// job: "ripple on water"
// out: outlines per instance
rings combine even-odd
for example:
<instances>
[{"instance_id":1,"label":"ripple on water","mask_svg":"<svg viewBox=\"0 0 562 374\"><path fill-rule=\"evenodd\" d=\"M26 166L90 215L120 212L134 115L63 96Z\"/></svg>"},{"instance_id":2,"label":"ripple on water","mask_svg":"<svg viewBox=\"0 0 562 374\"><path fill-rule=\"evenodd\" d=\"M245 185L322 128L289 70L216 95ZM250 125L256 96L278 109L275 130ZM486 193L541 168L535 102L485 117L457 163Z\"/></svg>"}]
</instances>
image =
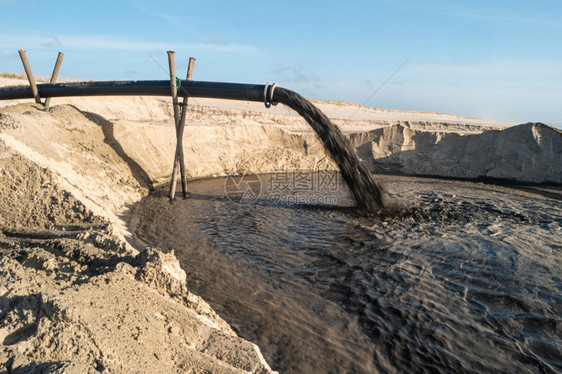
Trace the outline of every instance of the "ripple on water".
<instances>
[{"instance_id":1,"label":"ripple on water","mask_svg":"<svg viewBox=\"0 0 562 374\"><path fill-rule=\"evenodd\" d=\"M562 370L562 260L562 205L559 201L508 188L474 183L399 177L380 177L393 195L393 212L374 218L359 217L347 208L350 204L348 193L339 190L339 209L267 204L263 199L251 204L236 204L226 198L222 179L191 182L189 199L172 204L160 193L147 197L136 209L140 219L136 234L146 242L164 249L174 249L188 275L190 287L202 296L243 336L257 343L272 366L285 372L400 372L423 371L453 372L553 372Z\"/></svg>"}]
</instances>

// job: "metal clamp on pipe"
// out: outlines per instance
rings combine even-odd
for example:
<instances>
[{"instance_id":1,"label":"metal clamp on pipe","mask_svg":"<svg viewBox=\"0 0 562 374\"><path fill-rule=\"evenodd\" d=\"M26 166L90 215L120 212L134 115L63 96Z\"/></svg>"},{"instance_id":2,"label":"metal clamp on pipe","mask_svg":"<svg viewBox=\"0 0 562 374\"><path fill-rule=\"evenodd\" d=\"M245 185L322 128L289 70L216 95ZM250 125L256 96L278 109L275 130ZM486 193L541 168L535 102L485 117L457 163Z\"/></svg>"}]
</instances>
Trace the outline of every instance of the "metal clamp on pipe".
<instances>
[{"instance_id":1,"label":"metal clamp on pipe","mask_svg":"<svg viewBox=\"0 0 562 374\"><path fill-rule=\"evenodd\" d=\"M279 85L280 84L276 83L271 84L271 82L267 82L264 89L264 103L266 108L270 108L272 104L273 105L275 106L279 103L273 101L273 96L275 88L279 86Z\"/></svg>"}]
</instances>

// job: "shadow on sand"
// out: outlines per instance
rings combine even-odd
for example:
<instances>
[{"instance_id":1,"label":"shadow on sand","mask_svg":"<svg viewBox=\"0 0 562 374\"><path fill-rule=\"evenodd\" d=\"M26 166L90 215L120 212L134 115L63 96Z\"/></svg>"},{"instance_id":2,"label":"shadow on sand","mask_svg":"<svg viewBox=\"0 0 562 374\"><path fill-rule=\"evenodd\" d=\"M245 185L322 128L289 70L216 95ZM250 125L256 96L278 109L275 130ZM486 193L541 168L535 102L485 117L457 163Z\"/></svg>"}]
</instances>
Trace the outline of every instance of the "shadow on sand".
<instances>
[{"instance_id":1,"label":"shadow on sand","mask_svg":"<svg viewBox=\"0 0 562 374\"><path fill-rule=\"evenodd\" d=\"M104 135L104 142L112 148L127 164L130 169L133 176L139 183L142 186L150 190L154 190L153 182L148 174L139 164L126 153L114 134L114 123L95 113L84 111L80 111L84 116L101 127Z\"/></svg>"}]
</instances>

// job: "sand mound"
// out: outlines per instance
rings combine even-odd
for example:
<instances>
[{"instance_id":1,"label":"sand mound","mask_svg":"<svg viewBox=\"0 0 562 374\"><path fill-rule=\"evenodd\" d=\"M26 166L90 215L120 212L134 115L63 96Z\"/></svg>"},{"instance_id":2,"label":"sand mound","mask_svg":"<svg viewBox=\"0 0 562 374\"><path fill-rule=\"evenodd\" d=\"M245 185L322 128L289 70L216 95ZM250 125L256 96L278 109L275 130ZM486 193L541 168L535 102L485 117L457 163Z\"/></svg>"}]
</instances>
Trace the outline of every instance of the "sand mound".
<instances>
[{"instance_id":1,"label":"sand mound","mask_svg":"<svg viewBox=\"0 0 562 374\"><path fill-rule=\"evenodd\" d=\"M0 277L0 372L98 372L104 370L119 372L250 372L254 373L271 372L257 346L236 336L232 330L203 300L187 291L185 275L174 255L147 248L139 252L128 245L108 219L95 215L59 182L60 177L30 161L0 141Z\"/></svg>"},{"instance_id":2,"label":"sand mound","mask_svg":"<svg viewBox=\"0 0 562 374\"><path fill-rule=\"evenodd\" d=\"M526 182L543 183L548 182L562 184L562 131L539 123L529 123L500 130L489 130L481 133L465 134L447 132L425 131L413 128L407 123L363 133L350 135L352 141L357 147L362 158L369 163L373 172L391 172L418 175L463 178L495 178Z\"/></svg>"}]
</instances>

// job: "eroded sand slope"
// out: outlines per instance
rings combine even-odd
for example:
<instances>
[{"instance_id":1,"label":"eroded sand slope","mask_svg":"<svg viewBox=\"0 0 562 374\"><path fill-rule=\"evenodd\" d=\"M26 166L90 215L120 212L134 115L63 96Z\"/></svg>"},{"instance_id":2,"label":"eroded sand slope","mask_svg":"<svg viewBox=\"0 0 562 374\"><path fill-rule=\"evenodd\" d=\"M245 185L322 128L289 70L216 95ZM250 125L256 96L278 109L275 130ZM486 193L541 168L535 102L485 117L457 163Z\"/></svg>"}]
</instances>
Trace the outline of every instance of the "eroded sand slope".
<instances>
[{"instance_id":1,"label":"eroded sand slope","mask_svg":"<svg viewBox=\"0 0 562 374\"><path fill-rule=\"evenodd\" d=\"M391 172L403 174L464 178L496 178L523 182L544 183L562 183L562 131L539 123L528 123L499 130L493 129L479 133L462 133L421 130L407 123L356 134L350 134L351 141L355 144L362 159L369 164L372 172Z\"/></svg>"},{"instance_id":2,"label":"eroded sand slope","mask_svg":"<svg viewBox=\"0 0 562 374\"><path fill-rule=\"evenodd\" d=\"M184 273L172 253L165 254L150 248L134 249L125 242L119 216L127 205L145 195L148 191L133 164L128 164L116 145L104 143L104 127L92 122L71 106L55 107L47 114L31 104L4 109L1 116L0 166L0 372L99 372L244 372L261 373L270 371L257 346L236 336L230 327L202 300L187 290Z\"/></svg>"}]
</instances>

